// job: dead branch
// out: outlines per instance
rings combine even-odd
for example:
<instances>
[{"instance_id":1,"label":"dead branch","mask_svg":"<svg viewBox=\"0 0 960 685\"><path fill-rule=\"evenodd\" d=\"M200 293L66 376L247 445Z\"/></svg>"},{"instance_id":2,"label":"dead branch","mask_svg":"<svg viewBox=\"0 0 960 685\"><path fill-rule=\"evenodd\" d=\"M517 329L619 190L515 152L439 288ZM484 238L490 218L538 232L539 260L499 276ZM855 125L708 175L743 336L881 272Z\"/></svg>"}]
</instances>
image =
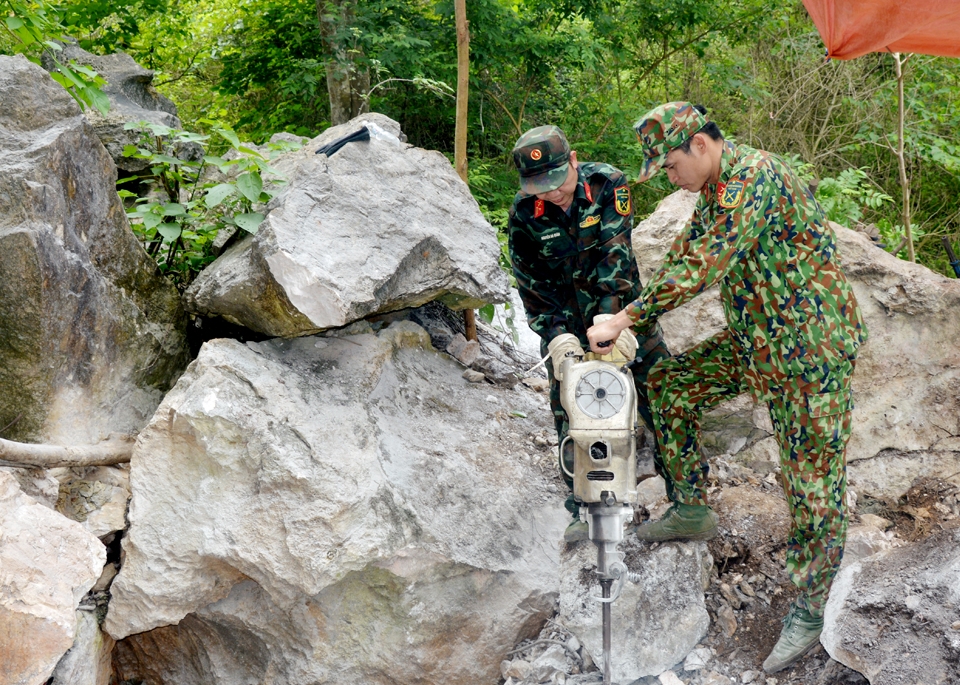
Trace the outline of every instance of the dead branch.
<instances>
[{"instance_id":1,"label":"dead branch","mask_svg":"<svg viewBox=\"0 0 960 685\"><path fill-rule=\"evenodd\" d=\"M0 438L0 466L23 468L40 468L45 469L61 467L79 467L113 465L130 462L135 439L129 436L111 438L96 445L70 446L21 443Z\"/></svg>"}]
</instances>

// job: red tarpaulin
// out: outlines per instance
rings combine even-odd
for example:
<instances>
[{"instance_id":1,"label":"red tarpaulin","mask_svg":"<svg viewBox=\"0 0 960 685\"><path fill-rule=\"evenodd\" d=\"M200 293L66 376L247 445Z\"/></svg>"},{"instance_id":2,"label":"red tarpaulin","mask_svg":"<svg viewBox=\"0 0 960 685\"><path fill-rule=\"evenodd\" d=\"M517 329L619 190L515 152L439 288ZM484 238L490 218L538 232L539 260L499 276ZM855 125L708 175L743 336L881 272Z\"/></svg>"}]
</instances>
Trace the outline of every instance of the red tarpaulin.
<instances>
[{"instance_id":1,"label":"red tarpaulin","mask_svg":"<svg viewBox=\"0 0 960 685\"><path fill-rule=\"evenodd\" d=\"M905 52L954 57L960 57L960 0L802 0L828 50L828 57L839 59L852 59L871 52Z\"/></svg>"}]
</instances>

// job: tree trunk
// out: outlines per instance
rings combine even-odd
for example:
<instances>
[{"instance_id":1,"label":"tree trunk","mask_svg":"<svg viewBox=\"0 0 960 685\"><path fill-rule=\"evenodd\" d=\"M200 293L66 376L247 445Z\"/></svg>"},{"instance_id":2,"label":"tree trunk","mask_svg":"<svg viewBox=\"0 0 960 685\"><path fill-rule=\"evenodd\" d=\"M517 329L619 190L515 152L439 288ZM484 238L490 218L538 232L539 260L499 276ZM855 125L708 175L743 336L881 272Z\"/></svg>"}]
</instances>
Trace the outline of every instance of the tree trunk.
<instances>
[{"instance_id":1,"label":"tree trunk","mask_svg":"<svg viewBox=\"0 0 960 685\"><path fill-rule=\"evenodd\" d=\"M370 88L370 70L357 65L357 57L361 57L344 42L344 31L351 26L355 17L357 0L316 0L316 7L324 53L326 57L325 71L330 107L330 117L331 125L342 124L368 109L365 98Z\"/></svg>"},{"instance_id":2,"label":"tree trunk","mask_svg":"<svg viewBox=\"0 0 960 685\"><path fill-rule=\"evenodd\" d=\"M916 261L911 225L910 206L910 184L906 173L904 149L904 128L905 112L904 89L904 76L902 68L906 61L900 59L900 52L893 53L898 91L898 144L896 152L898 163L899 177L902 190L902 216L908 252L908 260L912 262Z\"/></svg>"}]
</instances>

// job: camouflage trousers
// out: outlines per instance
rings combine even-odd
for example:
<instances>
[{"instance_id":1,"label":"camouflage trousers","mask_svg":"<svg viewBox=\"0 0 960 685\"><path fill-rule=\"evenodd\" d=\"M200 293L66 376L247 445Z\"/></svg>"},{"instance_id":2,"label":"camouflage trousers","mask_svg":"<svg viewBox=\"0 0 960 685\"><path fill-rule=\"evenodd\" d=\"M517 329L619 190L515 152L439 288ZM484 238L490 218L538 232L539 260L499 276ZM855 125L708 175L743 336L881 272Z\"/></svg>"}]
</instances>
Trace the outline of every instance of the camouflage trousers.
<instances>
[{"instance_id":1,"label":"camouflage trousers","mask_svg":"<svg viewBox=\"0 0 960 685\"><path fill-rule=\"evenodd\" d=\"M661 360L671 356L663 339L660 327L658 323L650 336L638 336L638 355L642 356L641 364L633 368L632 372L637 393L638 412L645 425L654 432L654 425L647 395L647 377L653 366ZM546 365L550 387L550 405L554 418L558 439L558 445L562 443L569 430L568 418L560 400L560 385L553 375L552 365L549 361ZM572 492L573 484L563 468L564 455L558 452L558 460L561 476ZM571 492L564 506L575 515L579 509L575 503ZM663 475L663 466L655 450L656 471ZM541 354L545 356L547 352L547 341L542 341L541 346ZM573 471L572 454L568 454L568 471ZM584 345L584 349L588 349L588 345Z\"/></svg>"},{"instance_id":2,"label":"camouflage trousers","mask_svg":"<svg viewBox=\"0 0 960 685\"><path fill-rule=\"evenodd\" d=\"M822 616L831 583L841 563L848 522L845 500L846 482L845 448L851 432L851 403L849 385L854 363L844 362L838 368L820 369L803 377L788 379L766 397L779 448L782 479L792 523L785 562L791 581L802 591L797 603L816 616ZM742 368L735 355L726 330L678 356L661 362L648 375L648 388L661 458L675 489L671 499L686 504L707 504L705 489L709 466L700 449L700 425L702 412L746 391Z\"/></svg>"}]
</instances>

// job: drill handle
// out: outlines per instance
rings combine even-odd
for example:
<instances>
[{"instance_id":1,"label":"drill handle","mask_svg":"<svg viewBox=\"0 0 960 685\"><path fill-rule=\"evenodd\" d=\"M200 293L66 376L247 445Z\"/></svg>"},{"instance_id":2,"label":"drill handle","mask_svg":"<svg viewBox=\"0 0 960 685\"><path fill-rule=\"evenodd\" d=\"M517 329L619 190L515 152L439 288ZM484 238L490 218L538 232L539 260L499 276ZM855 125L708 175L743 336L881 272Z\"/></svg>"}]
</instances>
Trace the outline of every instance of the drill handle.
<instances>
[{"instance_id":1,"label":"drill handle","mask_svg":"<svg viewBox=\"0 0 960 685\"><path fill-rule=\"evenodd\" d=\"M564 438L559 447L560 453L560 460L561 467L565 475L569 477L570 479L574 479L574 473L568 471L565 462L563 458L563 450L564 446L567 442L572 440L571 436L567 435Z\"/></svg>"}]
</instances>

